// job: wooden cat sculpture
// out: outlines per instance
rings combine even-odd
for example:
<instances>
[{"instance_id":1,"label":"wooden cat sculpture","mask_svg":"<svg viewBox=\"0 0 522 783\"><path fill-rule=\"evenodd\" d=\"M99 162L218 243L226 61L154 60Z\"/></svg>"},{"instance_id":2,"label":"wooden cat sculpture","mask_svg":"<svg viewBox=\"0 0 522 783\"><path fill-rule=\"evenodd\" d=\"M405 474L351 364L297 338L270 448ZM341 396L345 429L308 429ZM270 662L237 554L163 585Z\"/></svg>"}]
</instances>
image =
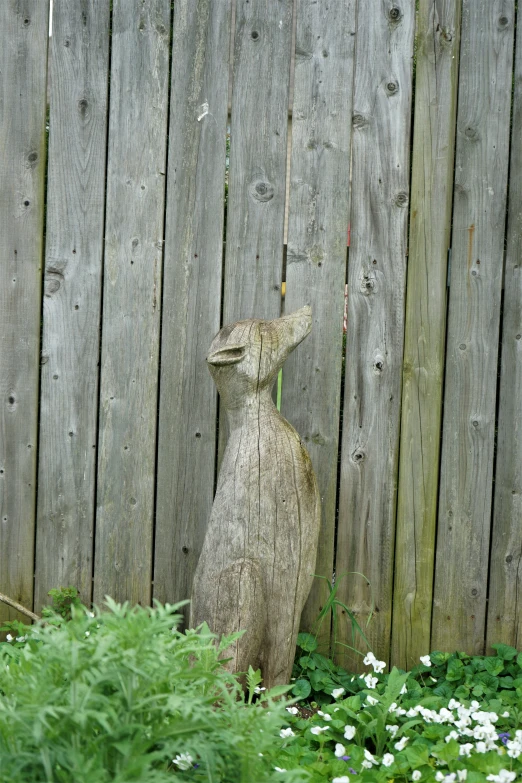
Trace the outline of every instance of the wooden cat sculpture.
<instances>
[{"instance_id":1,"label":"wooden cat sculpture","mask_svg":"<svg viewBox=\"0 0 522 783\"><path fill-rule=\"evenodd\" d=\"M238 672L261 668L266 688L290 682L301 612L313 580L320 524L320 497L310 459L295 430L277 411L271 396L273 384L286 358L311 331L311 308L307 306L292 314L271 321L247 320L224 327L213 340L207 362L227 414L230 433L219 475L217 490L193 586L190 624L193 628L205 620L213 632L220 635L242 630L247 632L225 652L230 670Z\"/></svg>"}]
</instances>

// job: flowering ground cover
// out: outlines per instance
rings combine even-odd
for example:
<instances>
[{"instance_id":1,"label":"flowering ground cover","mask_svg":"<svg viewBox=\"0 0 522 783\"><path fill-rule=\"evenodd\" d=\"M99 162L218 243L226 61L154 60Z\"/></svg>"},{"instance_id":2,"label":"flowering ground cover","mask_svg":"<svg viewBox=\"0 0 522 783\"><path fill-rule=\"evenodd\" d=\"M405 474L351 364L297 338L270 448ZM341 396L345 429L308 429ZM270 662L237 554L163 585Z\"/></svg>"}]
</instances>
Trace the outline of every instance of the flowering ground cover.
<instances>
[{"instance_id":1,"label":"flowering ground cover","mask_svg":"<svg viewBox=\"0 0 522 783\"><path fill-rule=\"evenodd\" d=\"M509 783L522 779L522 654L505 645L497 645L493 657L435 652L423 657L410 672L390 671L369 652L364 661L367 668L365 675L349 674L317 651L313 636L301 634L292 684L266 692L258 672L247 672L245 693L237 678L226 672L218 661L220 651L207 627L184 633L177 632L177 607L133 608L109 602L109 611L101 612L74 605L69 623L61 615L47 616L47 623L11 631L7 641L0 644L0 783L106 783L161 783L175 780L217 783L302 783L368 783L421 781L443 783Z\"/></svg>"},{"instance_id":2,"label":"flowering ground cover","mask_svg":"<svg viewBox=\"0 0 522 783\"><path fill-rule=\"evenodd\" d=\"M394 669L386 675L385 664L369 653L364 660L368 668L367 674L344 676L345 686L332 689L330 704L324 695L311 718L303 718L298 706L288 707L287 725L280 731L283 745L278 764L280 771L302 766L309 770L311 781L331 781L335 783L357 783L365 781L437 781L443 783L487 783L507 783L522 779L522 655L508 645L496 645L496 655L487 657L435 652L422 657L418 665L409 673ZM314 656L309 639L304 639L309 655Z\"/></svg>"}]
</instances>

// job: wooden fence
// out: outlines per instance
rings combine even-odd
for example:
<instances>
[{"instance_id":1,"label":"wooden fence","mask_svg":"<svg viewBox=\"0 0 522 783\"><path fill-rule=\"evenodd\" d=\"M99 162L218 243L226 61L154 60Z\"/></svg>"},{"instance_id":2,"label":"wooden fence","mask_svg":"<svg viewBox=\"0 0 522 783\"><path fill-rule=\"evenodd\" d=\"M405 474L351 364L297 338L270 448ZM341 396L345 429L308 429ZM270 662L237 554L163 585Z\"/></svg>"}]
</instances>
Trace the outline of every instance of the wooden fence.
<instances>
[{"instance_id":1,"label":"wooden fence","mask_svg":"<svg viewBox=\"0 0 522 783\"><path fill-rule=\"evenodd\" d=\"M515 0L142 0L54 0L51 51L48 61L48 0L4 0L0 13L0 591L37 610L52 587L75 585L85 601L101 602L105 594L143 604L187 598L213 499L217 461L225 427L217 437L218 400L204 358L219 325L247 317L271 318L310 303L314 314L313 332L284 367L281 411L296 427L310 450L324 502L317 574L340 579L339 596L364 625L375 599L374 615L366 631L376 655L406 667L433 648L479 653L496 641L522 646L522 339L522 23L516 29ZM317 579L302 620L309 628L326 598L325 582ZM343 364L343 307L348 282L346 359ZM352 643L346 622L338 640ZM327 642L331 630L324 623L320 640ZM1 605L1 618L16 616Z\"/></svg>"}]
</instances>

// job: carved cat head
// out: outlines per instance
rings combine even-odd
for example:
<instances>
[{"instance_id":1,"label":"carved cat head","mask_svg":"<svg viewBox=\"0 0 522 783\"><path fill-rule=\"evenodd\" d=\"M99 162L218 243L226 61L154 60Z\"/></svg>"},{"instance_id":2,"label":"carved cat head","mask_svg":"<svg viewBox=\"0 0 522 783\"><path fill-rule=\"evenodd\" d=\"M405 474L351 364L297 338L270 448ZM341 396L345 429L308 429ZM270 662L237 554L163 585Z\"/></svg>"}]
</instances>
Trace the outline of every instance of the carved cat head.
<instances>
[{"instance_id":1,"label":"carved cat head","mask_svg":"<svg viewBox=\"0 0 522 783\"><path fill-rule=\"evenodd\" d=\"M271 389L279 370L288 356L311 331L312 315L310 306L306 306L293 313L274 320L261 320L255 319L240 321L222 328L212 342L207 362L225 407L229 408L241 404L241 399L258 393L266 388Z\"/></svg>"}]
</instances>

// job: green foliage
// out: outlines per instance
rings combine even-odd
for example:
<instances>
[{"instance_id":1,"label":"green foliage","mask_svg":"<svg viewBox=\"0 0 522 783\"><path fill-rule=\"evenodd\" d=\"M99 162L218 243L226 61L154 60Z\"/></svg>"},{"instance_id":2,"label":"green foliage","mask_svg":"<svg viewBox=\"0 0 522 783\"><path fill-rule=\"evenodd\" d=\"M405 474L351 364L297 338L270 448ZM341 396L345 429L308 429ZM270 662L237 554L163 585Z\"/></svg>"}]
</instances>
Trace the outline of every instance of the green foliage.
<instances>
[{"instance_id":1,"label":"green foliage","mask_svg":"<svg viewBox=\"0 0 522 783\"><path fill-rule=\"evenodd\" d=\"M285 713L281 693L286 687L261 692L257 702L246 704L237 678L226 672L218 658L233 639L223 639L219 647L206 626L182 634L176 630L179 605L146 609L108 602L109 612L90 612L70 601L71 622L64 623L61 615L54 614L55 623L39 623L27 630L26 644L0 643L0 778L15 783L51 782L55 783L154 782L177 780L246 782L278 779L272 756ZM258 675L249 671L250 684L257 689ZM295 781L307 778L300 770L287 779Z\"/></svg>"},{"instance_id":2,"label":"green foliage","mask_svg":"<svg viewBox=\"0 0 522 783\"><path fill-rule=\"evenodd\" d=\"M55 615L59 615L62 619L67 621L71 619L72 606L79 608L81 606L81 602L78 591L75 587L62 587L52 589L48 592L48 596L52 599L51 607L44 607L42 611L42 617L51 619Z\"/></svg>"},{"instance_id":3,"label":"green foliage","mask_svg":"<svg viewBox=\"0 0 522 783\"><path fill-rule=\"evenodd\" d=\"M367 639L354 614L337 596L340 585L344 578L350 576L360 576L370 585L369 580L357 571L341 574L333 583L323 576L316 576L325 580L328 587L328 597L315 622L315 634L299 633L297 640L297 651L293 669L294 684L292 694L301 699L310 696L318 702L329 701L332 690L341 687L348 691L356 692L352 684L353 678L341 667L336 665L330 657L318 652L317 636L325 619L332 622L332 652L340 647L349 649L358 654L363 655L354 645L357 634L369 648ZM338 640L339 630L338 609L342 610L349 623L352 645L344 644ZM371 620L372 612L370 612L367 623Z\"/></svg>"},{"instance_id":4,"label":"green foliage","mask_svg":"<svg viewBox=\"0 0 522 783\"><path fill-rule=\"evenodd\" d=\"M328 704L324 700L320 710L315 702L287 717L288 729L283 734L277 765L287 770L304 769L310 773L310 783L325 781L339 783L380 783L386 781L405 783L410 781L454 783L502 783L522 779L522 654L507 645L494 645L496 655L472 657L460 652L452 654L437 652L425 657L409 674L394 668L388 675L383 672L385 665L369 653L363 662L374 669L363 675L334 673L346 686L343 693L336 688ZM313 636L305 633L300 640L301 657L308 668L317 654Z\"/></svg>"}]
</instances>

